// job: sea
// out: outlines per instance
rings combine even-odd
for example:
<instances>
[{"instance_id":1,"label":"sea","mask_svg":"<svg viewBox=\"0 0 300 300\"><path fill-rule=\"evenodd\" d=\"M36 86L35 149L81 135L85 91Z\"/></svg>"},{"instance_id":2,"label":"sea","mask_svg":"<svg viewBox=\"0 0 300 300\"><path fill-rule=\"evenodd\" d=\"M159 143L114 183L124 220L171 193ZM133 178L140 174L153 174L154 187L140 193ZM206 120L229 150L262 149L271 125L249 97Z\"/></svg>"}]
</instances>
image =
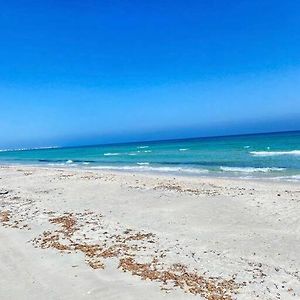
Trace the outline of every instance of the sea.
<instances>
[{"instance_id":1,"label":"sea","mask_svg":"<svg viewBox=\"0 0 300 300\"><path fill-rule=\"evenodd\" d=\"M57 147L38 149L0 149L0 165L9 164L38 165L50 167L61 167L68 168L72 167L99 170L111 170L131 172L156 173L193 176L206 176L252 178L261 178L279 180L300 181L300 131L289 132L245 135L214 137L144 142L73 147Z\"/></svg>"}]
</instances>

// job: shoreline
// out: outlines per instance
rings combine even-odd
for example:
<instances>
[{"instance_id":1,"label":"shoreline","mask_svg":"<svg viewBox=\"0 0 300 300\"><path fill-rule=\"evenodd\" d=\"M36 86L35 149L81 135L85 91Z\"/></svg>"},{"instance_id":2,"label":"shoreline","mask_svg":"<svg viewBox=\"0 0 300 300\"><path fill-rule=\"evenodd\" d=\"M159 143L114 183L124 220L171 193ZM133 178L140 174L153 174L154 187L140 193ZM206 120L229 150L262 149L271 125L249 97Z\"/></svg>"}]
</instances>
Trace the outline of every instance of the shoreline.
<instances>
[{"instance_id":1,"label":"shoreline","mask_svg":"<svg viewBox=\"0 0 300 300\"><path fill-rule=\"evenodd\" d=\"M74 166L66 164L62 165L54 165L32 164L9 164L11 163L4 164L0 162L0 168L13 167L35 168L46 169L59 169L75 171L88 171L100 173L104 173L132 175L133 174L138 175L166 177L185 178L189 178L213 180L246 181L257 181L267 183L272 182L276 183L280 182L285 183L300 184L300 175L282 176L273 177L263 176L250 176L254 173L240 172L231 172L233 173L240 174L240 176L236 175L224 175L213 173L201 173L195 174L171 171L139 170L134 169L134 170L117 169L103 168L95 166L96 167L89 167L82 165L76 165ZM262 172L261 175L266 174ZM294 178L292 177L297 176Z\"/></svg>"},{"instance_id":2,"label":"shoreline","mask_svg":"<svg viewBox=\"0 0 300 300\"><path fill-rule=\"evenodd\" d=\"M224 299L252 299L257 296L263 299L275 299L278 295L283 299L297 299L300 295L300 255L297 250L300 246L300 188L297 182L254 180L137 173L130 173L87 169L22 166L6 166L0 165L0 267L7 276L0 278L0 299L38 299L42 294L49 299L100 299L196 299ZM76 290L73 286L80 286L80 291ZM25 282L15 288L18 282ZM60 287L60 280L65 283Z\"/></svg>"}]
</instances>

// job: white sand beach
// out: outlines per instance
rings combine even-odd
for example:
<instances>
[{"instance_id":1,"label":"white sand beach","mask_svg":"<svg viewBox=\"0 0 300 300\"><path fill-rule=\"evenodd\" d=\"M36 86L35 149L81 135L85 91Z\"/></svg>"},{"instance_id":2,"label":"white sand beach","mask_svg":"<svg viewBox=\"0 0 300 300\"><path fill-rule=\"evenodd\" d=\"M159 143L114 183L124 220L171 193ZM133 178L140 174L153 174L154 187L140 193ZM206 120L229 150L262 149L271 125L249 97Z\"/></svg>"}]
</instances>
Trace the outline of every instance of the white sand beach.
<instances>
[{"instance_id":1,"label":"white sand beach","mask_svg":"<svg viewBox=\"0 0 300 300\"><path fill-rule=\"evenodd\" d=\"M149 174L139 174L92 170L15 166L1 166L0 173L0 300L37 299L150 299L285 299L300 299L300 184L291 182L185 177Z\"/></svg>"}]
</instances>

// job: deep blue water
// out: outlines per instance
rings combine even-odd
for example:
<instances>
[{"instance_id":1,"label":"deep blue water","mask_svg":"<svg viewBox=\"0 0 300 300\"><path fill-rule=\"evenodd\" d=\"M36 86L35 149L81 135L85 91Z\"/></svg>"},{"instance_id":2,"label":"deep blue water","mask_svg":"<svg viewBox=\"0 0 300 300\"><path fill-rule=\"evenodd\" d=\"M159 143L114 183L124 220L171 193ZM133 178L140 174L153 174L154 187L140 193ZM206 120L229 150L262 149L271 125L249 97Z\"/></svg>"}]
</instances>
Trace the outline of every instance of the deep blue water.
<instances>
[{"instance_id":1,"label":"deep blue water","mask_svg":"<svg viewBox=\"0 0 300 300\"><path fill-rule=\"evenodd\" d=\"M269 177L284 178L294 180L300 180L300 131L296 132L221 137L191 139L167 141L147 142L81 147L44 149L0 151L0 163L45 165L46 166L73 166L97 169L107 169L149 172L163 172L201 176L205 175L249 177Z\"/></svg>"}]
</instances>

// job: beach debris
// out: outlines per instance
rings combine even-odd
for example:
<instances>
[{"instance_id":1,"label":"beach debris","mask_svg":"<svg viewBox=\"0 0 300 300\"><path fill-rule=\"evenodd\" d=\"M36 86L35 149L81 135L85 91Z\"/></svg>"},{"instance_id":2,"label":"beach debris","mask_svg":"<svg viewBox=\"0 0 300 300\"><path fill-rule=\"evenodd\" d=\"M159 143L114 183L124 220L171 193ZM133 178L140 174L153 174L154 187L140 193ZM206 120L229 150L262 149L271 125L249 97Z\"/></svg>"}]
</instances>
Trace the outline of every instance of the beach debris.
<instances>
[{"instance_id":1,"label":"beach debris","mask_svg":"<svg viewBox=\"0 0 300 300\"><path fill-rule=\"evenodd\" d=\"M180 263L168 264L164 260L167 255L168 249L162 249L159 245L159 241L155 234L128 229L122 230L117 234L104 227L102 214L97 216L91 212L85 213L67 213L49 218L49 222L60 227L51 231L46 231L40 236L31 241L34 245L43 249L51 248L65 253L80 252L84 254L86 263L93 269L105 269L105 260L113 258L118 260L118 268L123 271L139 277L143 280L155 281L161 285L162 290L169 291L175 288L179 288L189 293L202 296L207 299L226 300L232 299L232 295L236 292L241 285L235 282L234 278L225 279L210 277L188 269L188 267ZM88 239L87 232L94 231L102 232L97 242ZM85 232L83 235L80 230Z\"/></svg>"},{"instance_id":2,"label":"beach debris","mask_svg":"<svg viewBox=\"0 0 300 300\"><path fill-rule=\"evenodd\" d=\"M6 195L10 192L9 191L5 190L0 190L0 195Z\"/></svg>"},{"instance_id":3,"label":"beach debris","mask_svg":"<svg viewBox=\"0 0 300 300\"><path fill-rule=\"evenodd\" d=\"M25 229L30 230L30 227L28 223L29 219L33 218L37 212L32 208L33 201L29 199L22 199L17 195L11 191L5 194L6 196L1 199L0 205L0 209L2 208L2 211L0 210L0 221L4 227L8 227L20 229Z\"/></svg>"},{"instance_id":4,"label":"beach debris","mask_svg":"<svg viewBox=\"0 0 300 300\"><path fill-rule=\"evenodd\" d=\"M2 211L4 212L0 212L0 222L4 223L9 222L10 218L10 212L8 211Z\"/></svg>"},{"instance_id":5,"label":"beach debris","mask_svg":"<svg viewBox=\"0 0 300 300\"><path fill-rule=\"evenodd\" d=\"M154 259L149 263L138 263L132 258L121 258L120 260L119 267L124 271L128 271L135 275L140 277L144 280L156 281L161 282L165 285L171 283L174 287L178 287L195 295L200 295L207 299L222 300L220 299L228 300L232 299L232 294L241 286L235 282L234 279L226 280L220 280L213 278L207 278L194 272L190 272L186 266L179 264L175 264L164 270L158 270L157 265L158 260Z\"/></svg>"},{"instance_id":6,"label":"beach debris","mask_svg":"<svg viewBox=\"0 0 300 300\"><path fill-rule=\"evenodd\" d=\"M194 195L200 195L215 196L220 195L220 192L216 189L212 189L211 187L207 188L205 187L196 189L194 188L185 188L181 185L177 184L163 183L153 187L154 190L158 190L173 191L181 193L186 193Z\"/></svg>"},{"instance_id":7,"label":"beach debris","mask_svg":"<svg viewBox=\"0 0 300 300\"><path fill-rule=\"evenodd\" d=\"M73 214L66 213L65 215L60 217L54 218L49 219L49 222L53 224L60 224L62 227L64 235L65 233L67 236L71 236L77 229L75 228L76 222L76 221L73 216Z\"/></svg>"}]
</instances>

